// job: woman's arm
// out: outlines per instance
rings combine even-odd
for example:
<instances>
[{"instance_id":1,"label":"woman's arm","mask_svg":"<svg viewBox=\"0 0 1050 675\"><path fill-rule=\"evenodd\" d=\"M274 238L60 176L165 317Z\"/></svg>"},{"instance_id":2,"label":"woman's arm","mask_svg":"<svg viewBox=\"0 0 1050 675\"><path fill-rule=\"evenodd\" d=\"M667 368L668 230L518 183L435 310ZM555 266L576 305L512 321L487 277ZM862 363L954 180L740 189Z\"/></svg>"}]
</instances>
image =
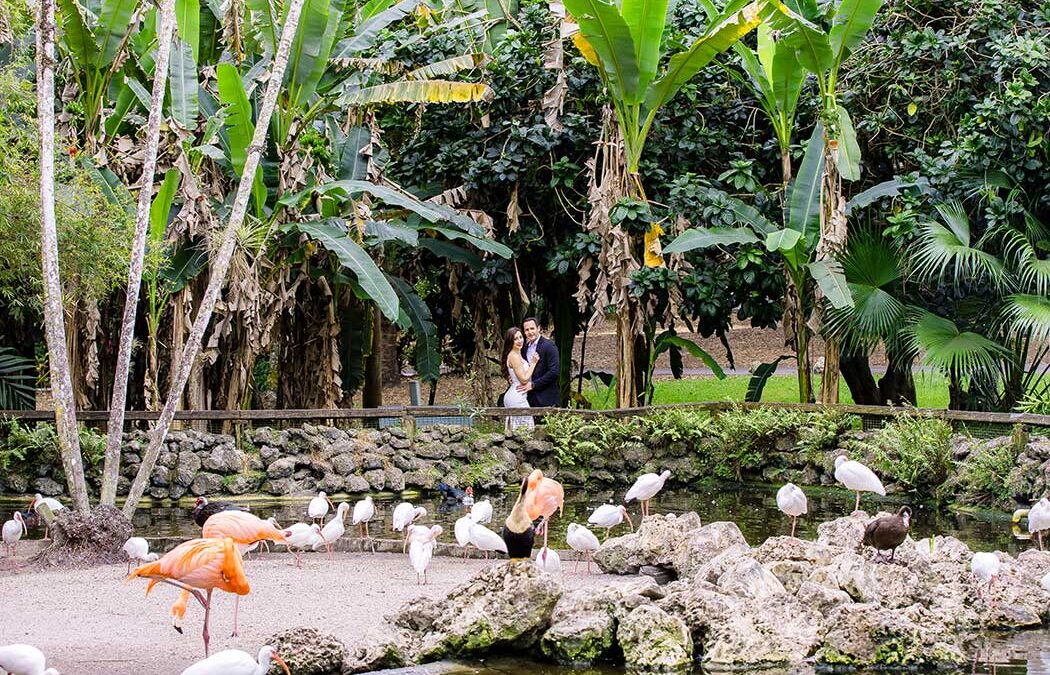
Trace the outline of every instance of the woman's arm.
<instances>
[{"instance_id":1,"label":"woman's arm","mask_svg":"<svg viewBox=\"0 0 1050 675\"><path fill-rule=\"evenodd\" d=\"M524 360L519 353L512 351L508 357L509 365L521 383L525 383L529 381L538 361L534 361L527 366Z\"/></svg>"}]
</instances>

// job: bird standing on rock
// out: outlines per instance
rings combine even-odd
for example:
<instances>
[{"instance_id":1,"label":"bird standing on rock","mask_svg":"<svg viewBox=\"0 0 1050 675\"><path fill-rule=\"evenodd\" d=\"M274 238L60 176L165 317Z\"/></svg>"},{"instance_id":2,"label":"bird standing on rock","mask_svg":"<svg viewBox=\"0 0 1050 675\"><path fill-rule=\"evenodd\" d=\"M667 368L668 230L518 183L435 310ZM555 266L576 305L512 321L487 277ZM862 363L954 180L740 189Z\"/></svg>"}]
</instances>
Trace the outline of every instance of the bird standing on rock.
<instances>
[{"instance_id":1,"label":"bird standing on rock","mask_svg":"<svg viewBox=\"0 0 1050 675\"><path fill-rule=\"evenodd\" d=\"M13 644L0 647L0 669L12 675L60 675L59 671L54 668L46 668L46 658L40 650L30 645L22 644Z\"/></svg>"},{"instance_id":2,"label":"bird standing on rock","mask_svg":"<svg viewBox=\"0 0 1050 675\"><path fill-rule=\"evenodd\" d=\"M625 517L630 525L631 531L633 532L633 522L630 517L625 506L621 505L606 504L598 507L594 510L588 519L588 524L594 525L605 529L605 536L603 540L607 540L611 529L621 524Z\"/></svg>"},{"instance_id":3,"label":"bird standing on rock","mask_svg":"<svg viewBox=\"0 0 1050 675\"><path fill-rule=\"evenodd\" d=\"M257 662L248 653L238 650L225 650L196 663L183 671L180 675L266 675L270 669L271 660L276 661L287 675L291 675L287 665L276 652L273 646L267 645L260 649Z\"/></svg>"},{"instance_id":4,"label":"bird standing on rock","mask_svg":"<svg viewBox=\"0 0 1050 675\"><path fill-rule=\"evenodd\" d=\"M808 509L808 504L806 496L800 488L792 483L788 483L780 488L776 496L776 502L780 510L787 515L792 516L792 522L791 537L795 536L797 520L798 517L807 513Z\"/></svg>"},{"instance_id":5,"label":"bird standing on rock","mask_svg":"<svg viewBox=\"0 0 1050 675\"><path fill-rule=\"evenodd\" d=\"M866 526L862 541L863 545L868 545L876 548L876 562L883 562L881 551L890 550L889 562L894 560L895 549L903 543L910 529L911 508L905 505L899 511L897 515L878 518L872 521Z\"/></svg>"},{"instance_id":6,"label":"bird standing on rock","mask_svg":"<svg viewBox=\"0 0 1050 675\"><path fill-rule=\"evenodd\" d=\"M637 499L641 504L642 510L642 519L649 515L649 502L663 487L666 481L671 475L670 470L665 470L661 474L649 473L644 474L639 477L625 495L624 502L629 503L633 500Z\"/></svg>"},{"instance_id":7,"label":"bird standing on rock","mask_svg":"<svg viewBox=\"0 0 1050 675\"><path fill-rule=\"evenodd\" d=\"M531 555L535 537L535 530L532 519L528 516L525 506L525 497L529 489L529 481L527 477L522 481L517 499L510 513L505 521L505 525L502 531L502 539L505 544L505 549L511 559L528 559ZM471 527L481 525L475 522ZM457 522L457 539L459 525Z\"/></svg>"},{"instance_id":8,"label":"bird standing on rock","mask_svg":"<svg viewBox=\"0 0 1050 675\"><path fill-rule=\"evenodd\" d=\"M986 600L986 602L992 603L991 596L992 587L1000 572L1001 564L999 557L995 553L985 552L976 552L971 559L971 572L980 583L986 584L984 597L982 596L980 584L977 588L977 596Z\"/></svg>"},{"instance_id":9,"label":"bird standing on rock","mask_svg":"<svg viewBox=\"0 0 1050 675\"><path fill-rule=\"evenodd\" d=\"M23 534L27 534L27 530L25 521L20 512L16 511L12 519L5 522L0 531L0 535L7 551L5 556L12 557L16 554L17 549L17 545Z\"/></svg>"},{"instance_id":10,"label":"bird standing on rock","mask_svg":"<svg viewBox=\"0 0 1050 675\"><path fill-rule=\"evenodd\" d=\"M836 458L834 475L837 481L841 483L848 489L856 492L856 500L854 512L859 511L861 491L873 492L885 496L886 492L881 482L874 472L862 463L850 460L845 455L841 455Z\"/></svg>"},{"instance_id":11,"label":"bird standing on rock","mask_svg":"<svg viewBox=\"0 0 1050 675\"><path fill-rule=\"evenodd\" d=\"M567 544L574 550L578 552L576 564L574 567L574 573L577 571L581 556L582 558L585 554L587 561L587 571L589 575L591 571L590 567L593 555L600 547L597 537L590 530L583 526L576 523L571 523L568 528L566 539Z\"/></svg>"}]
</instances>

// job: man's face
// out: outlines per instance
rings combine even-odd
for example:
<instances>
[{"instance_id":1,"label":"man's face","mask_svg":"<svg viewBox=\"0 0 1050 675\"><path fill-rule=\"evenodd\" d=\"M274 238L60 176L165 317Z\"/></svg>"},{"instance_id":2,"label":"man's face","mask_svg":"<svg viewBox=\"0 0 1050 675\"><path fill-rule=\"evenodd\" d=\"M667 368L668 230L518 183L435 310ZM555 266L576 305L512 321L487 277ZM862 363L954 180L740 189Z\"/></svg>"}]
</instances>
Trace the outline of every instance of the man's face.
<instances>
[{"instance_id":1,"label":"man's face","mask_svg":"<svg viewBox=\"0 0 1050 675\"><path fill-rule=\"evenodd\" d=\"M539 335L539 329L536 323L532 321L526 321L523 326L524 331L527 343L533 343Z\"/></svg>"}]
</instances>

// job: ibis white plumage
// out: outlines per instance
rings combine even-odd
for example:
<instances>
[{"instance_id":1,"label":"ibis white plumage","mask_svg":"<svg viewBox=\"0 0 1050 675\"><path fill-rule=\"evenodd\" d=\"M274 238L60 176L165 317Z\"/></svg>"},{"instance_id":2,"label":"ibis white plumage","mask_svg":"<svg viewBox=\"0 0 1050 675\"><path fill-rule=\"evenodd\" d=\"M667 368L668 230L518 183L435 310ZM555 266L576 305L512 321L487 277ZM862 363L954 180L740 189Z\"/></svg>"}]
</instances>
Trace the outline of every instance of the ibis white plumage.
<instances>
[{"instance_id":1,"label":"ibis white plumage","mask_svg":"<svg viewBox=\"0 0 1050 675\"><path fill-rule=\"evenodd\" d=\"M17 549L17 545L22 536L27 533L26 525L21 513L16 511L13 515L12 519L5 522L0 531L0 535L7 551L5 555L12 558L16 553Z\"/></svg>"},{"instance_id":2,"label":"ibis white plumage","mask_svg":"<svg viewBox=\"0 0 1050 675\"><path fill-rule=\"evenodd\" d=\"M194 664L182 671L181 675L266 675L270 669L271 661L276 661L288 675L291 675L288 667L270 644L260 648L257 661L248 653L238 650L224 650Z\"/></svg>"},{"instance_id":3,"label":"ibis white plumage","mask_svg":"<svg viewBox=\"0 0 1050 675\"><path fill-rule=\"evenodd\" d=\"M42 516L40 509L41 506L47 506L53 514L57 514L57 512L65 508L63 504L56 499L48 497L43 497L40 493L36 493L33 500L30 504L30 508L37 514ZM49 528L49 523L45 520L45 531L44 538L48 540Z\"/></svg>"},{"instance_id":4,"label":"ibis white plumage","mask_svg":"<svg viewBox=\"0 0 1050 675\"><path fill-rule=\"evenodd\" d=\"M46 659L42 652L35 647L25 644L11 644L0 647L0 669L14 675L61 675L55 668L46 668Z\"/></svg>"},{"instance_id":5,"label":"ibis white plumage","mask_svg":"<svg viewBox=\"0 0 1050 675\"><path fill-rule=\"evenodd\" d=\"M795 537L796 526L798 517L808 512L808 502L805 494L799 487L792 483L788 483L779 489L776 498L776 502L779 509L787 515L792 517L791 537Z\"/></svg>"},{"instance_id":6,"label":"ibis white plumage","mask_svg":"<svg viewBox=\"0 0 1050 675\"><path fill-rule=\"evenodd\" d=\"M133 562L151 562L159 559L158 553L150 553L148 541L142 537L132 537L127 540L122 548L128 558L128 566L127 573L130 574L130 567Z\"/></svg>"},{"instance_id":7,"label":"ibis white plumage","mask_svg":"<svg viewBox=\"0 0 1050 675\"><path fill-rule=\"evenodd\" d=\"M417 583L428 584L427 569L433 554L437 539L444 530L440 525L435 525L429 528L422 526L411 526L409 533L411 541L408 553L411 564L417 575Z\"/></svg>"},{"instance_id":8,"label":"ibis white plumage","mask_svg":"<svg viewBox=\"0 0 1050 675\"><path fill-rule=\"evenodd\" d=\"M621 524L626 517L633 533L633 522L630 517L625 506L621 505L605 504L596 508L588 518L588 524L606 529L605 539L607 539L611 529Z\"/></svg>"},{"instance_id":9,"label":"ibis white plumage","mask_svg":"<svg viewBox=\"0 0 1050 675\"><path fill-rule=\"evenodd\" d=\"M576 523L571 523L568 528L566 539L566 543L574 550L578 552L576 564L574 567L574 573L578 568L581 557L586 556L587 562L587 570L589 574L593 553L598 550L600 545L598 539L588 528Z\"/></svg>"},{"instance_id":10,"label":"ibis white plumage","mask_svg":"<svg viewBox=\"0 0 1050 675\"><path fill-rule=\"evenodd\" d=\"M872 492L884 496L886 492L880 480L872 470L860 462L849 460L845 455L839 455L835 461L835 470L834 474L837 481L841 483L848 489L856 493L855 511L859 511L861 492Z\"/></svg>"},{"instance_id":11,"label":"ibis white plumage","mask_svg":"<svg viewBox=\"0 0 1050 675\"><path fill-rule=\"evenodd\" d=\"M371 496L367 496L362 500L358 501L355 505L353 511L352 524L356 526L360 526L362 537L369 540L368 524L375 514L375 507Z\"/></svg>"},{"instance_id":12,"label":"ibis white plumage","mask_svg":"<svg viewBox=\"0 0 1050 675\"><path fill-rule=\"evenodd\" d=\"M308 517L314 520L322 520L327 515L330 505L333 509L335 507L324 491L320 491L317 496L310 500L308 507Z\"/></svg>"},{"instance_id":13,"label":"ibis white plumage","mask_svg":"<svg viewBox=\"0 0 1050 675\"><path fill-rule=\"evenodd\" d=\"M475 523L471 526L469 542L480 550L485 552L485 557L487 560L489 551L507 553L507 545L500 535L480 524Z\"/></svg>"},{"instance_id":14,"label":"ibis white plumage","mask_svg":"<svg viewBox=\"0 0 1050 675\"><path fill-rule=\"evenodd\" d=\"M296 566L301 568L301 552L309 548L313 549L315 545L324 543L321 528L318 524L295 523L283 531L283 533L288 550L295 549Z\"/></svg>"},{"instance_id":15,"label":"ibis white plumage","mask_svg":"<svg viewBox=\"0 0 1050 675\"><path fill-rule=\"evenodd\" d=\"M980 583L986 584L986 601L991 602L990 595L993 583L998 577L1001 567L1001 563L999 558L995 553L983 552L976 552L971 559L971 572ZM982 597L980 584L977 588L978 597Z\"/></svg>"},{"instance_id":16,"label":"ibis white plumage","mask_svg":"<svg viewBox=\"0 0 1050 675\"><path fill-rule=\"evenodd\" d=\"M539 569L552 574L561 572L561 562L559 554L555 550L544 547L537 551L534 563Z\"/></svg>"},{"instance_id":17,"label":"ibis white plumage","mask_svg":"<svg viewBox=\"0 0 1050 675\"><path fill-rule=\"evenodd\" d=\"M625 495L624 502L628 503L636 498L641 503L643 520L649 513L648 502L662 489L666 481L671 475L670 471L666 470L660 474L650 473L643 474L639 477Z\"/></svg>"},{"instance_id":18,"label":"ibis white plumage","mask_svg":"<svg viewBox=\"0 0 1050 675\"><path fill-rule=\"evenodd\" d=\"M1050 501L1045 497L1031 507L1028 513L1028 529L1029 533L1035 534L1037 539L1039 550L1043 549L1042 541L1041 537L1044 530L1050 529Z\"/></svg>"},{"instance_id":19,"label":"ibis white plumage","mask_svg":"<svg viewBox=\"0 0 1050 675\"><path fill-rule=\"evenodd\" d=\"M489 499L476 502L471 506L470 515L474 522L481 524L485 524L491 522L493 513L493 509Z\"/></svg>"},{"instance_id":20,"label":"ibis white plumage","mask_svg":"<svg viewBox=\"0 0 1050 675\"><path fill-rule=\"evenodd\" d=\"M463 547L464 551L464 560L466 560L468 553L467 547L470 543L470 530L475 524L469 512L455 521L454 528L454 532L456 540L459 546Z\"/></svg>"},{"instance_id":21,"label":"ibis white plumage","mask_svg":"<svg viewBox=\"0 0 1050 675\"><path fill-rule=\"evenodd\" d=\"M350 507L347 502L341 502L338 506L334 515L324 526L321 531L321 535L322 541L315 542L313 546L314 550L318 550L323 545L326 549L329 558L331 558L331 547L345 532L345 519Z\"/></svg>"},{"instance_id":22,"label":"ibis white plumage","mask_svg":"<svg viewBox=\"0 0 1050 675\"><path fill-rule=\"evenodd\" d=\"M394 510L392 516L392 524L393 530L399 532L404 531L405 535L403 543L403 551L404 553L408 545L408 536L411 530L412 524L427 516L427 510L423 507L416 507L412 504L408 502L401 502Z\"/></svg>"}]
</instances>

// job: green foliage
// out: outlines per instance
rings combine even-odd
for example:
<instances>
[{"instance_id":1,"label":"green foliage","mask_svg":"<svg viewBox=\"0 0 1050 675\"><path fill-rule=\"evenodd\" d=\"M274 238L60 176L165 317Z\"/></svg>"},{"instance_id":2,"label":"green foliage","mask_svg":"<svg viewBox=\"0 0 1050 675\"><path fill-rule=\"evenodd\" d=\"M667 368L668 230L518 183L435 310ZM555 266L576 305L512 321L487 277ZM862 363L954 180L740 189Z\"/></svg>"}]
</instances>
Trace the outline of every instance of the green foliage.
<instances>
[{"instance_id":1,"label":"green foliage","mask_svg":"<svg viewBox=\"0 0 1050 675\"><path fill-rule=\"evenodd\" d=\"M855 444L861 451L873 457L877 473L890 477L910 492L924 495L931 494L938 495L940 486L946 481L954 466L951 441L952 426L943 420L931 417L904 413L896 416L894 420L876 432L870 439Z\"/></svg>"},{"instance_id":2,"label":"green foliage","mask_svg":"<svg viewBox=\"0 0 1050 675\"><path fill-rule=\"evenodd\" d=\"M1017 404L1017 409L1021 412L1033 414L1050 415L1050 387L1046 387L1040 392L1031 392L1021 401Z\"/></svg>"},{"instance_id":3,"label":"green foliage","mask_svg":"<svg viewBox=\"0 0 1050 675\"><path fill-rule=\"evenodd\" d=\"M56 469L56 474L61 472L61 462L57 434L53 425L49 423L31 423L23 424L14 419L0 421L0 471L22 472L31 467L53 465ZM100 473L104 459L106 440L105 436L92 429L81 427L79 431L80 444L86 473L95 476Z\"/></svg>"},{"instance_id":4,"label":"green foliage","mask_svg":"<svg viewBox=\"0 0 1050 675\"><path fill-rule=\"evenodd\" d=\"M617 452L626 441L633 440L640 440L638 422L638 418L616 418L600 416L589 418L577 414L565 413L545 417L546 431L554 446L555 454L561 466L583 466L587 459L595 454Z\"/></svg>"},{"instance_id":5,"label":"green foliage","mask_svg":"<svg viewBox=\"0 0 1050 675\"><path fill-rule=\"evenodd\" d=\"M643 437L653 444L663 444L680 443L697 444L706 436L710 435L711 417L707 411L690 410L679 408L667 408L665 409L655 409L645 416L638 418Z\"/></svg>"},{"instance_id":6,"label":"green foliage","mask_svg":"<svg viewBox=\"0 0 1050 675\"><path fill-rule=\"evenodd\" d=\"M994 446L982 445L975 447L961 463L953 479L945 487L946 494L950 490L962 502L976 505L993 506L1001 506L1012 502L1014 492L1012 476L1018 456L1023 449L1015 444L1008 443Z\"/></svg>"}]
</instances>

